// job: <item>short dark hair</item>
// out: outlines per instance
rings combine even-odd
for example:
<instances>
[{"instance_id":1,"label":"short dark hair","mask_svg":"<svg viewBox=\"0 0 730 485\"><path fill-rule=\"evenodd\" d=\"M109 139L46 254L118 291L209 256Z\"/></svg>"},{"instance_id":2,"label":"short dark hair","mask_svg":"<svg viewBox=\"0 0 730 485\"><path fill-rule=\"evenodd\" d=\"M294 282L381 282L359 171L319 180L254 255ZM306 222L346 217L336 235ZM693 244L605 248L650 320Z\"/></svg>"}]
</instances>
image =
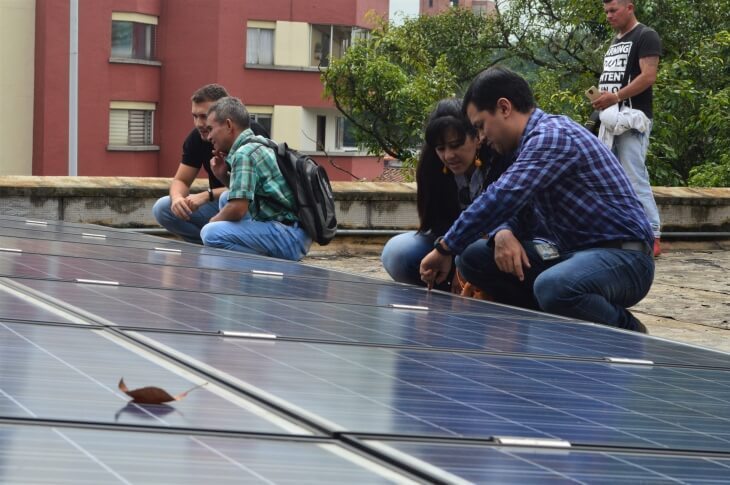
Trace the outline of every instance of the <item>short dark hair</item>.
<instances>
[{"instance_id":1,"label":"short dark hair","mask_svg":"<svg viewBox=\"0 0 730 485\"><path fill-rule=\"evenodd\" d=\"M633 0L617 0L618 3L627 4L634 4L635 6L635 1ZM602 0L604 4L609 3L610 3L614 0Z\"/></svg>"},{"instance_id":2,"label":"short dark hair","mask_svg":"<svg viewBox=\"0 0 730 485\"><path fill-rule=\"evenodd\" d=\"M469 104L473 104L480 111L494 112L498 99L503 98L508 99L519 113L528 113L536 107L533 94L526 80L518 74L504 67L494 66L481 71L471 83L464 97L463 106L464 112Z\"/></svg>"},{"instance_id":3,"label":"short dark hair","mask_svg":"<svg viewBox=\"0 0 730 485\"><path fill-rule=\"evenodd\" d=\"M240 99L233 97L223 97L210 106L208 110L208 117L212 113L214 113L217 120L219 122L229 119L238 127L245 130L250 127L250 116L246 108L240 100Z\"/></svg>"},{"instance_id":4,"label":"short dark hair","mask_svg":"<svg viewBox=\"0 0 730 485\"><path fill-rule=\"evenodd\" d=\"M215 101L228 96L226 89L221 85L213 83L214 84L208 84L195 91L191 97L191 101L194 103L200 103L204 102Z\"/></svg>"},{"instance_id":5,"label":"short dark hair","mask_svg":"<svg viewBox=\"0 0 730 485\"><path fill-rule=\"evenodd\" d=\"M468 135L476 139L477 134L476 130L462 111L462 103L460 99L454 98L448 98L438 102L435 108L430 115L425 128L424 138L427 145L434 148L439 145L443 144L445 137L451 133L455 133L462 144Z\"/></svg>"}]
</instances>

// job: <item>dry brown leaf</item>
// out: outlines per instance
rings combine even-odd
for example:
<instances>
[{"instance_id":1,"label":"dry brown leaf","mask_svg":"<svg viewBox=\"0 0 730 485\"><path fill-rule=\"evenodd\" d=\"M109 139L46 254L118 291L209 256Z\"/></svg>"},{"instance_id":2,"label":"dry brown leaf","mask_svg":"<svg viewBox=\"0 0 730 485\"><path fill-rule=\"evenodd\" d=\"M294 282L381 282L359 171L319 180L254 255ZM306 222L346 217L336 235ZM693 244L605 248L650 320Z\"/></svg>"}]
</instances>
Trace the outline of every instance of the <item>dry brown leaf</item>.
<instances>
[{"instance_id":1,"label":"dry brown leaf","mask_svg":"<svg viewBox=\"0 0 730 485\"><path fill-rule=\"evenodd\" d=\"M132 402L142 404L162 404L168 402L181 400L188 395L188 393L207 384L207 382L196 386L175 396L170 395L168 392L158 387L154 387L150 386L132 390L129 390L124 382L123 378L121 378L118 385L119 389L126 394L133 398Z\"/></svg>"}]
</instances>

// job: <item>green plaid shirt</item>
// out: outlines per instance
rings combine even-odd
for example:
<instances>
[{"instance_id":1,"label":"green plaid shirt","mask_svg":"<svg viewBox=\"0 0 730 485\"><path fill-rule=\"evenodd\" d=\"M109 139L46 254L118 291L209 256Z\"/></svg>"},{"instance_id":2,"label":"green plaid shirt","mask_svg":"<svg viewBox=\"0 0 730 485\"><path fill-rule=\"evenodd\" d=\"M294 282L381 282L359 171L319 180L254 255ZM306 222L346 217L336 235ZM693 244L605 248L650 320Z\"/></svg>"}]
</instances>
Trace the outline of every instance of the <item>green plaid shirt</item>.
<instances>
[{"instance_id":1,"label":"green plaid shirt","mask_svg":"<svg viewBox=\"0 0 730 485\"><path fill-rule=\"evenodd\" d=\"M254 135L252 129L247 129L238 136L229 153L227 160L231 167L229 194L229 199L245 199L249 201L248 211L254 220L263 221L298 222L293 203L294 196L279 169L274 151L255 141L265 142L265 138Z\"/></svg>"}]
</instances>

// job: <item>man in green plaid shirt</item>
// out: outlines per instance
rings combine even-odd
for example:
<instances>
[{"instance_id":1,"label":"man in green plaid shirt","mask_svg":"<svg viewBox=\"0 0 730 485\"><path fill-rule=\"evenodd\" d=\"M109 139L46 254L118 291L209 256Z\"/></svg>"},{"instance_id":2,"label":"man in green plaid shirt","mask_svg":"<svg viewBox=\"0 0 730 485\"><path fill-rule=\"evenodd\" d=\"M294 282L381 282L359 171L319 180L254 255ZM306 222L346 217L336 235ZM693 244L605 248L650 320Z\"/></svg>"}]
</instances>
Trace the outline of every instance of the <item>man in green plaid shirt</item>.
<instances>
[{"instance_id":1,"label":"man in green plaid shirt","mask_svg":"<svg viewBox=\"0 0 730 485\"><path fill-rule=\"evenodd\" d=\"M209 133L208 138L215 150L211 166L216 175L230 190L220 197L219 211L200 232L204 245L291 260L300 260L307 253L312 240L300 226L295 211L294 196L279 169L274 151L263 144L266 139L254 135L249 127L250 117L244 105L237 98L224 97L209 108L207 122ZM225 162L222 156L227 153Z\"/></svg>"}]
</instances>

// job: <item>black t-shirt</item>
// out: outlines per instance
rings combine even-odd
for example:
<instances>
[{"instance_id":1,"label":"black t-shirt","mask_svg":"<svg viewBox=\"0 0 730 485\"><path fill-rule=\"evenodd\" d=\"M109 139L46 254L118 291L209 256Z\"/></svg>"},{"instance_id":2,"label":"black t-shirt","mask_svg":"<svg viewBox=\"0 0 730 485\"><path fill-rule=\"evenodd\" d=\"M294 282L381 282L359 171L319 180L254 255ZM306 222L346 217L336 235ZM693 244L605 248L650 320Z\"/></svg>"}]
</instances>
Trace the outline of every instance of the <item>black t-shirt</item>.
<instances>
[{"instance_id":1,"label":"black t-shirt","mask_svg":"<svg viewBox=\"0 0 730 485\"><path fill-rule=\"evenodd\" d=\"M661 56L662 46L660 37L654 30L642 24L638 24L635 28L621 38L615 37L604 57L604 67L599 82L599 90L615 93L626 85L641 73L639 59L644 57ZM624 100L622 104L643 111L649 118L653 118L652 105L653 95L651 86L640 94Z\"/></svg>"},{"instance_id":2,"label":"black t-shirt","mask_svg":"<svg viewBox=\"0 0 730 485\"><path fill-rule=\"evenodd\" d=\"M212 144L202 139L197 129L193 129L183 143L183 152L181 164L199 169L203 167L208 175L210 188L216 188L224 186L215 176L212 171L210 165L210 160L212 156L213 148ZM269 138L269 134L259 123L252 121L250 127L255 134Z\"/></svg>"}]
</instances>

